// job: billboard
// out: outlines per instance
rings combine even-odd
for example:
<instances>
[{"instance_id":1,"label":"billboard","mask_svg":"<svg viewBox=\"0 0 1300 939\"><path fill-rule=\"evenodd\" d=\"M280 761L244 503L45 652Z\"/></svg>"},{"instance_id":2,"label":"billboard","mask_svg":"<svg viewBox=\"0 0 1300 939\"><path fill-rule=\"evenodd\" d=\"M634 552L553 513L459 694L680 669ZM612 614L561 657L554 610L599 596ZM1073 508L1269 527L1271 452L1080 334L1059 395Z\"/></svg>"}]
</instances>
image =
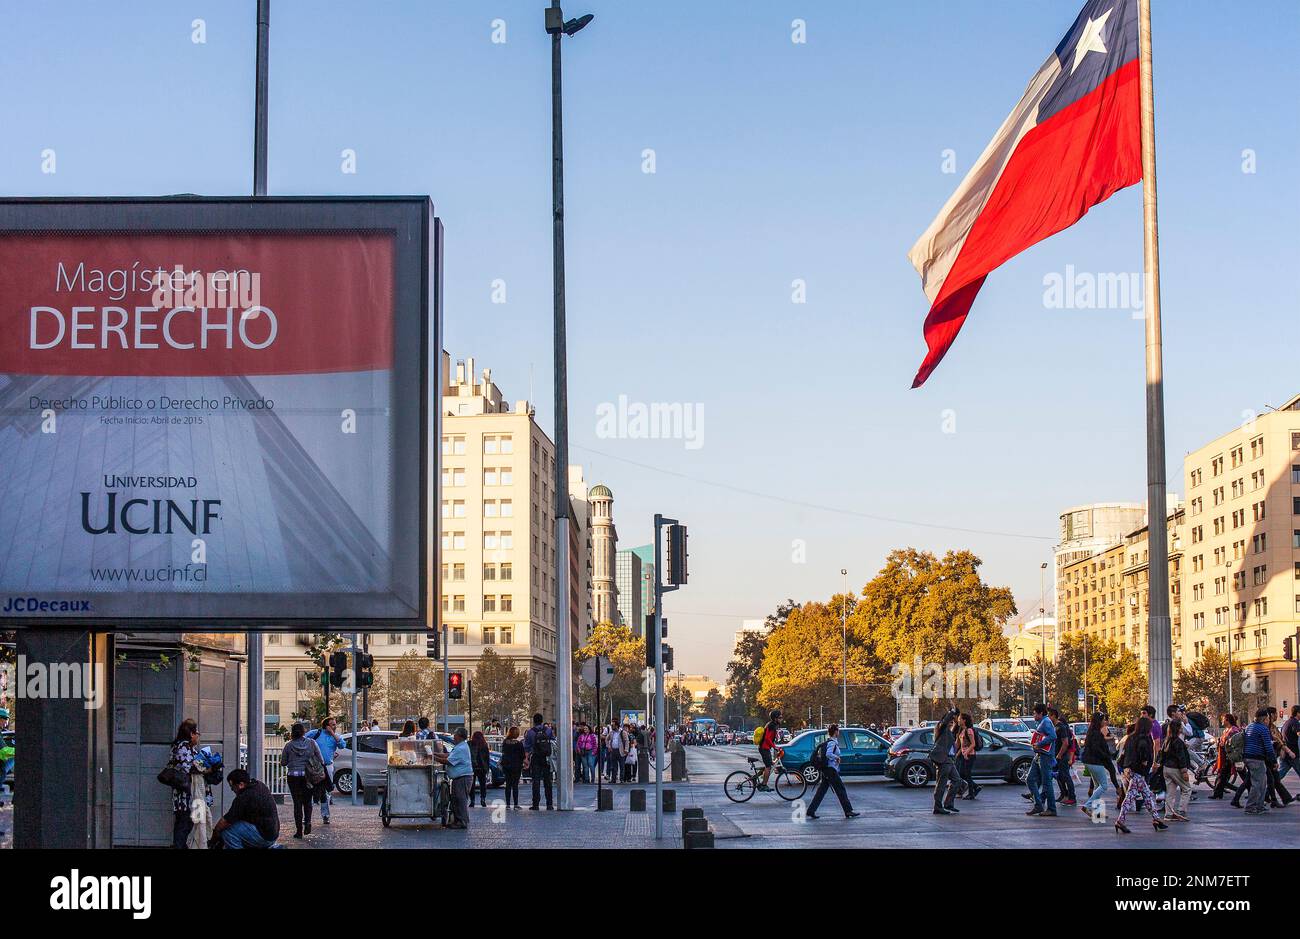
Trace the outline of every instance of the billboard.
<instances>
[{"instance_id":1,"label":"billboard","mask_svg":"<svg viewBox=\"0 0 1300 939\"><path fill-rule=\"evenodd\" d=\"M235 198L0 200L0 624L174 630L179 627L421 629L431 624L429 574L436 528L429 488L436 465L429 365L440 346L440 227L428 198L271 198Z\"/></svg>"}]
</instances>

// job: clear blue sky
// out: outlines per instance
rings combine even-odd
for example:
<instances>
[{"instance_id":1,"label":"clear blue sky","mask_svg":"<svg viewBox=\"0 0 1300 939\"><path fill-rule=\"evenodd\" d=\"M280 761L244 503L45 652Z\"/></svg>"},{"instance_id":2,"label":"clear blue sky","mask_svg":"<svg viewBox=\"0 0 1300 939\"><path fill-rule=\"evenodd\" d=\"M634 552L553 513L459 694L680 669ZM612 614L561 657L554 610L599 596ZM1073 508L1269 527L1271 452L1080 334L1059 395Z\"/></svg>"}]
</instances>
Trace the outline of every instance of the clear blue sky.
<instances>
[{"instance_id":1,"label":"clear blue sky","mask_svg":"<svg viewBox=\"0 0 1300 939\"><path fill-rule=\"evenodd\" d=\"M893 546L970 547L985 559L988 579L1014 588L1023 610L1038 604L1038 564L1049 556L1059 511L1072 503L1144 499L1143 324L1126 310L1046 310L1043 279L1049 273L1141 270L1140 192L1132 188L991 275L956 346L923 390L907 387L923 353L924 295L905 256L1075 17L1081 0L654 2L575 1L566 14L597 13L595 23L565 44L570 418L574 460L615 491L615 518L625 547L647 542L655 510L690 523L692 583L666 603L680 667L720 677L739 618L762 616L784 598L826 597L839 588L841 566L860 588ZM282 194L430 193L446 226L446 348L488 366L510 399L534 395L543 427L551 427L549 41L542 31L542 2L275 2L271 37L270 192ZM1154 0L1170 485L1181 492L1181 454L1298 391L1295 212L1300 202L1300 21L1295 0ZM4 3L0 5L0 181L15 196L250 192L255 2ZM631 400L702 404L703 447L687 450L681 441L598 439L595 409L625 393ZM1006 537L883 521L758 497L702 480L858 513L1032 537ZM807 44L790 42L793 19L807 20ZM807 304L790 303L793 279L807 281ZM357 173L339 172L344 148L357 151ZM942 150L956 151L957 175L941 173ZM206 44L191 42L191 20L206 20ZM508 303L491 303L493 279L506 281ZM44 149L56 151L57 173L40 172ZM643 149L655 150L657 173L642 173ZM506 21L506 43L491 42L495 18ZM1257 173L1241 172L1245 149L1256 152ZM941 431L944 410L955 411L956 434ZM806 563L792 563L794 540L806 543Z\"/></svg>"}]
</instances>

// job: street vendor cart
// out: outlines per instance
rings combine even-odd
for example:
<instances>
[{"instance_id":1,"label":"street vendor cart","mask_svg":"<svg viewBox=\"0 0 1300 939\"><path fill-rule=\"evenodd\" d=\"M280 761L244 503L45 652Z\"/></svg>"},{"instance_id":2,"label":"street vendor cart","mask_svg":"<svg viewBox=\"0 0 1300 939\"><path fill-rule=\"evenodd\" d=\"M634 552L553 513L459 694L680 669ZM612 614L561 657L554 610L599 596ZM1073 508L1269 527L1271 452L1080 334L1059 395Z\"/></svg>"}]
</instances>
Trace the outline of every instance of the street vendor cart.
<instances>
[{"instance_id":1,"label":"street vendor cart","mask_svg":"<svg viewBox=\"0 0 1300 939\"><path fill-rule=\"evenodd\" d=\"M388 740L387 779L380 812L383 825L388 828L394 818L426 818L447 824L450 807L450 787L444 766L435 762L434 757L436 743L434 739L417 739L413 737L401 737Z\"/></svg>"}]
</instances>

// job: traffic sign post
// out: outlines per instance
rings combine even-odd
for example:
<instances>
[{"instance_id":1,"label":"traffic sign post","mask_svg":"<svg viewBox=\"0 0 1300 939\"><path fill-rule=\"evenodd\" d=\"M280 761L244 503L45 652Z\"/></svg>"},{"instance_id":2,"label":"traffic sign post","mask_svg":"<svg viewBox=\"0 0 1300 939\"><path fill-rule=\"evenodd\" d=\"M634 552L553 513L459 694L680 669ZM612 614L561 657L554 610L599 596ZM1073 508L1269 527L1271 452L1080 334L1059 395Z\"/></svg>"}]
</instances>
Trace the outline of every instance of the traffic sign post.
<instances>
[{"instance_id":1,"label":"traffic sign post","mask_svg":"<svg viewBox=\"0 0 1300 939\"><path fill-rule=\"evenodd\" d=\"M664 684L663 593L677 589L687 581L686 527L657 513L654 517L655 573L654 596L654 612L655 626L653 630L655 685L654 725L655 747L655 817L656 839L661 840L663 836L663 770L666 727ZM668 527L668 555L669 575L667 586L663 580L663 567L661 529Z\"/></svg>"}]
</instances>

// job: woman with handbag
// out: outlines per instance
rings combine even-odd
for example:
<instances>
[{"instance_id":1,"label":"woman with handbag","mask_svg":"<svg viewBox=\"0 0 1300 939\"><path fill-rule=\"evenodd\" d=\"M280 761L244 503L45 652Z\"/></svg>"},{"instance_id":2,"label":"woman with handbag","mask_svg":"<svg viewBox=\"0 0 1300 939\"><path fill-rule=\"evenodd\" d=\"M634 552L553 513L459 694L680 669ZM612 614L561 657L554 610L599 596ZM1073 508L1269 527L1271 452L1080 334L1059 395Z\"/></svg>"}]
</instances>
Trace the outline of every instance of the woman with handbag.
<instances>
[{"instance_id":1,"label":"woman with handbag","mask_svg":"<svg viewBox=\"0 0 1300 939\"><path fill-rule=\"evenodd\" d=\"M475 731L469 743L473 776L473 780L471 784L469 804L472 808L476 789L478 791L481 807L486 807L486 795L490 770L490 749L482 731Z\"/></svg>"},{"instance_id":2,"label":"woman with handbag","mask_svg":"<svg viewBox=\"0 0 1300 939\"><path fill-rule=\"evenodd\" d=\"M200 773L195 773L195 756L199 748L200 734L195 720L186 718L179 725L171 747L171 754L168 764L159 775L159 780L172 787L174 817L173 832L173 849L186 849L194 826L191 815L193 807L191 799L199 797L195 790L196 777L202 787L202 797L208 810L213 806L211 790Z\"/></svg>"},{"instance_id":3,"label":"woman with handbag","mask_svg":"<svg viewBox=\"0 0 1300 939\"><path fill-rule=\"evenodd\" d=\"M296 721L291 730L291 738L286 744L281 755L281 765L286 766L287 780L293 802L295 826L295 838L301 838L311 833L312 795L314 790L325 778L324 761L320 750L315 741L305 736L305 724Z\"/></svg>"}]
</instances>

